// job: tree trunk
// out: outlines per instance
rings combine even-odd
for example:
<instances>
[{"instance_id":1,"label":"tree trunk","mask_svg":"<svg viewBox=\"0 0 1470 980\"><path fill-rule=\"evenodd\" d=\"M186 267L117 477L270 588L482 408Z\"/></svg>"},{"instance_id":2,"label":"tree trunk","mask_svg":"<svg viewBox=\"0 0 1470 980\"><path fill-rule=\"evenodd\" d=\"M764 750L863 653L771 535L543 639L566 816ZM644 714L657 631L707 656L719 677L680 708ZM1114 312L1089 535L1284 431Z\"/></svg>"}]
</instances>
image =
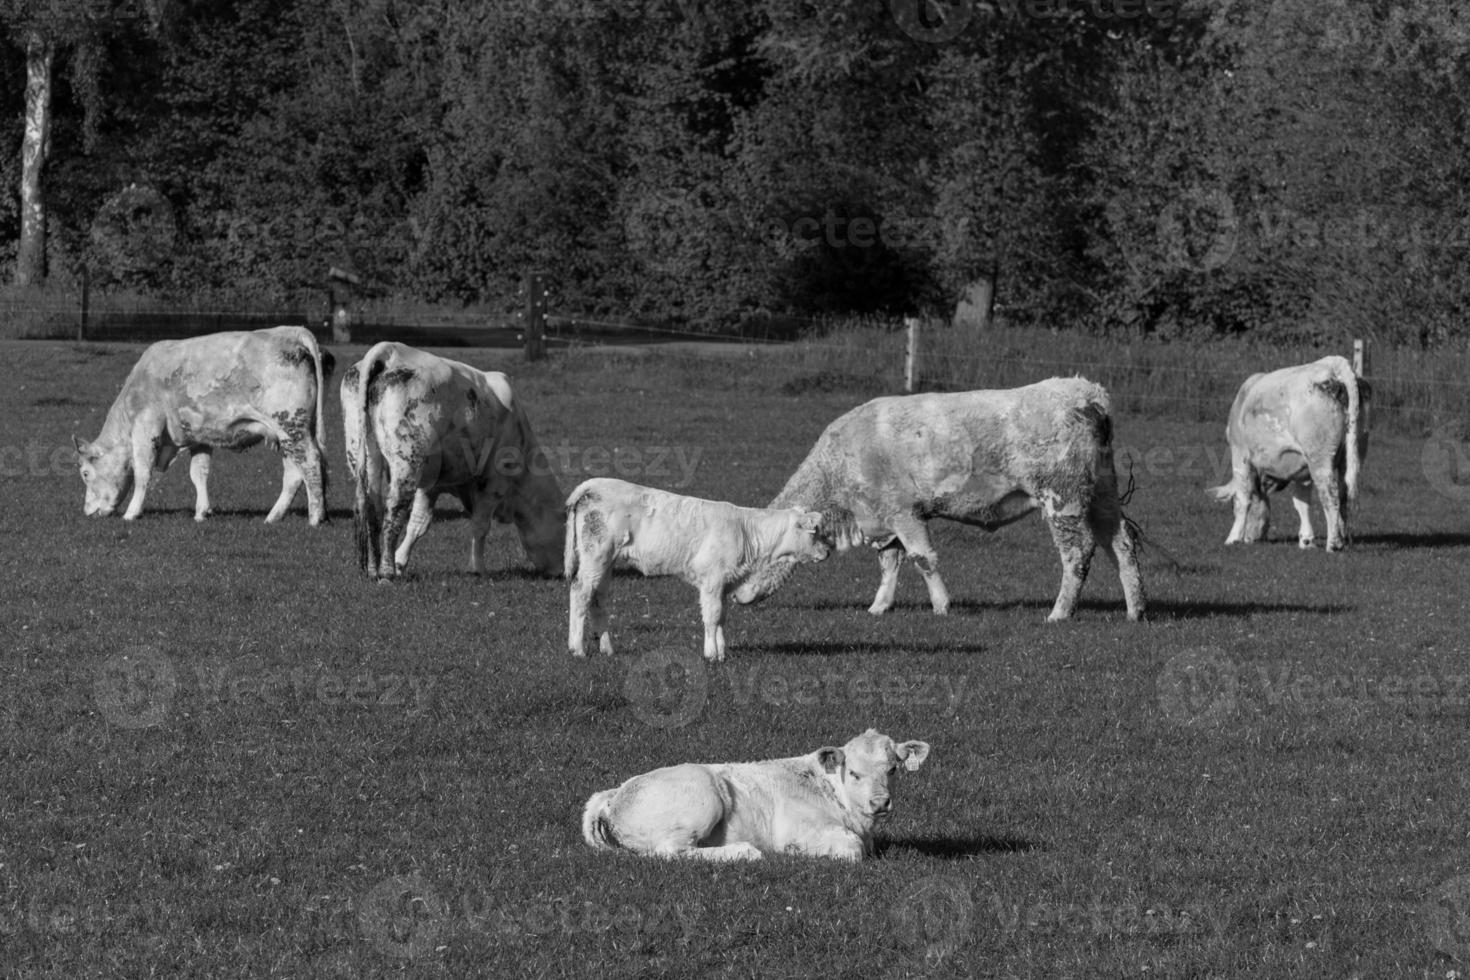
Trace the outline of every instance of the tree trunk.
<instances>
[{"instance_id":1,"label":"tree trunk","mask_svg":"<svg viewBox=\"0 0 1470 980\"><path fill-rule=\"evenodd\" d=\"M27 74L20 196L21 231L15 270L15 283L22 286L42 282L46 273L46 215L42 184L42 174L50 148L50 125L54 45L38 31L32 31L26 40L26 66Z\"/></svg>"}]
</instances>

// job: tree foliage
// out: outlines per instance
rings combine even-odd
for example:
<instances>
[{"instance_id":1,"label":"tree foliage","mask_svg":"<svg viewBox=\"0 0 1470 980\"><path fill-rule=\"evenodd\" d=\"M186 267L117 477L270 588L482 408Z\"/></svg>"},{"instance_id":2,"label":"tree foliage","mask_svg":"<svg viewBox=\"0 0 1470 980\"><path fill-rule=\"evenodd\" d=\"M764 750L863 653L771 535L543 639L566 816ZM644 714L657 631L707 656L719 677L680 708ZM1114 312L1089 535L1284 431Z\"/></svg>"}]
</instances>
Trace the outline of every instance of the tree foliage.
<instances>
[{"instance_id":1,"label":"tree foliage","mask_svg":"<svg viewBox=\"0 0 1470 980\"><path fill-rule=\"evenodd\" d=\"M48 190L54 277L88 264L99 279L164 291L230 290L277 297L319 285L328 266L350 267L381 292L414 299L508 303L530 269L550 272L563 307L724 326L750 316L944 308L976 276L997 274L1009 316L1116 334L1246 333L1332 341L1349 333L1432 345L1458 331L1465 303L1470 15L1436 0L1149 0L1145 3L779 0L327 0L180 0L126 5L108 0L1 3L0 99L21 110L26 29L45 23L61 44ZM0 177L18 187L20 127L9 124ZM0 197L0 241L19 237L15 194ZM117 203L147 199L146 215Z\"/></svg>"}]
</instances>

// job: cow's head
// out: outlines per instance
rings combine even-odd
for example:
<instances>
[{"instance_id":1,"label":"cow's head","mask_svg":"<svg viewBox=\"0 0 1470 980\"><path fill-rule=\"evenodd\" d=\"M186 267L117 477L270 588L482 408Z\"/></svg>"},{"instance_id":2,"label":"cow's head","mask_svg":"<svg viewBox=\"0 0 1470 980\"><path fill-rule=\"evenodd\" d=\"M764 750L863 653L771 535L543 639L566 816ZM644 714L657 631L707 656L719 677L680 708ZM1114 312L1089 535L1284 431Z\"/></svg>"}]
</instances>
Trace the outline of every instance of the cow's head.
<instances>
[{"instance_id":1,"label":"cow's head","mask_svg":"<svg viewBox=\"0 0 1470 980\"><path fill-rule=\"evenodd\" d=\"M88 516L109 516L114 513L124 498L132 489L133 477L131 461L125 447L115 452L107 452L97 446L73 435L80 471L86 490L83 512Z\"/></svg>"},{"instance_id":2,"label":"cow's head","mask_svg":"<svg viewBox=\"0 0 1470 980\"><path fill-rule=\"evenodd\" d=\"M732 593L735 601L744 604L755 602L776 591L784 582L796 565L820 562L828 557L831 547L822 531L822 513L796 508L772 512L786 519L775 521L776 537L763 545L764 556L761 562Z\"/></svg>"},{"instance_id":3,"label":"cow's head","mask_svg":"<svg viewBox=\"0 0 1470 980\"><path fill-rule=\"evenodd\" d=\"M535 443L528 426L522 421L522 434L525 456L529 463L509 471L510 485L503 502L501 518L514 524L520 536L527 558L540 573L558 578L563 572L566 512L565 495L553 473L547 456Z\"/></svg>"},{"instance_id":4,"label":"cow's head","mask_svg":"<svg viewBox=\"0 0 1470 980\"><path fill-rule=\"evenodd\" d=\"M901 765L908 771L915 771L922 765L930 751L929 743L914 740L898 743L873 729L869 729L840 748L824 747L815 753L816 759L843 806L855 819L867 825L891 811L889 779Z\"/></svg>"}]
</instances>

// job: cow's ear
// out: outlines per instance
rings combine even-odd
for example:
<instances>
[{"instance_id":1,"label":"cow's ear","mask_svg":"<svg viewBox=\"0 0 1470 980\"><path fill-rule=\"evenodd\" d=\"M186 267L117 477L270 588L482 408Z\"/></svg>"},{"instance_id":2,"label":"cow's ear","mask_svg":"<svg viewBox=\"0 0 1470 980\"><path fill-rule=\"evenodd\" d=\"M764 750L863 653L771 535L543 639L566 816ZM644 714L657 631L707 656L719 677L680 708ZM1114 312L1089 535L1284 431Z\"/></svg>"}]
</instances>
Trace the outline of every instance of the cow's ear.
<instances>
[{"instance_id":1,"label":"cow's ear","mask_svg":"<svg viewBox=\"0 0 1470 980\"><path fill-rule=\"evenodd\" d=\"M930 744L917 740L911 740L906 742L895 745L895 751L898 757L903 760L908 771L917 771L926 759L930 751Z\"/></svg>"},{"instance_id":2,"label":"cow's ear","mask_svg":"<svg viewBox=\"0 0 1470 980\"><path fill-rule=\"evenodd\" d=\"M91 447L89 443L73 434L72 439L75 449L79 456L86 456L90 455Z\"/></svg>"},{"instance_id":3,"label":"cow's ear","mask_svg":"<svg viewBox=\"0 0 1470 980\"><path fill-rule=\"evenodd\" d=\"M810 534L815 534L821 525L822 516L820 512L808 511L799 515L797 521L797 526L803 531Z\"/></svg>"},{"instance_id":4,"label":"cow's ear","mask_svg":"<svg viewBox=\"0 0 1470 980\"><path fill-rule=\"evenodd\" d=\"M835 773L841 770L845 763L845 754L841 748L828 746L817 750L816 754L818 762L826 773Z\"/></svg>"}]
</instances>

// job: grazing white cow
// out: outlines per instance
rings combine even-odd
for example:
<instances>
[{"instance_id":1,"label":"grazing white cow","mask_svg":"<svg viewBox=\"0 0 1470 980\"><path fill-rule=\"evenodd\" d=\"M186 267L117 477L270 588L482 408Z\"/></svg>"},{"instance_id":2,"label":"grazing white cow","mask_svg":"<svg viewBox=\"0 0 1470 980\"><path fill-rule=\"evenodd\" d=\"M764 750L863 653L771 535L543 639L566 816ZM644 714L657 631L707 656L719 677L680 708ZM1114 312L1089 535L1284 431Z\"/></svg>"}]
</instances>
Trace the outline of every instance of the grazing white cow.
<instances>
[{"instance_id":1,"label":"grazing white cow","mask_svg":"<svg viewBox=\"0 0 1470 980\"><path fill-rule=\"evenodd\" d=\"M1064 566L1061 587L1048 620L1063 620L1071 615L1099 542L1119 569L1129 620L1141 618L1145 604L1133 529L1124 518L1117 490L1108 395L1101 386L1080 378L1055 378L1016 389L882 397L855 408L830 424L770 507L799 506L822 511L825 531L840 550L865 542L879 549L882 578L869 612L880 615L894 604L899 566L905 553L913 556L925 580L934 612L946 614L950 602L927 530L928 520L941 517L993 531L1041 508Z\"/></svg>"},{"instance_id":2,"label":"grazing white cow","mask_svg":"<svg viewBox=\"0 0 1470 980\"><path fill-rule=\"evenodd\" d=\"M560 575L564 512L560 488L504 373L481 370L397 343L379 343L343 375L341 395L348 462L356 483L355 511L360 562L370 577L388 581L407 567L412 548L432 522L434 504L441 493L453 493L468 512L471 538L470 572L484 572L483 542L493 520L516 525L528 559L542 574Z\"/></svg>"},{"instance_id":3,"label":"grazing white cow","mask_svg":"<svg viewBox=\"0 0 1470 980\"><path fill-rule=\"evenodd\" d=\"M1362 402L1367 396L1367 384L1357 377L1347 359L1330 355L1310 364L1254 374L1243 383L1232 405L1226 431L1232 459L1232 477L1229 483L1208 490L1220 501L1234 501L1234 521L1225 544L1252 543L1264 539L1269 527L1268 493L1289 487L1299 519L1299 547L1312 548L1316 540L1310 519L1311 489L1315 485L1327 524L1326 550L1333 553L1346 547L1348 510L1357 497L1360 463L1366 452L1367 433L1362 416Z\"/></svg>"},{"instance_id":4,"label":"grazing white cow","mask_svg":"<svg viewBox=\"0 0 1470 980\"><path fill-rule=\"evenodd\" d=\"M761 859L764 855L789 853L857 861L872 854L874 822L891 812L889 780L901 762L908 771L918 770L931 750L924 741L896 742L871 728L842 747L823 747L805 756L747 763L687 764L663 768L631 778L619 787L592 794L583 811L583 839L599 850L623 849L641 855L727 860Z\"/></svg>"},{"instance_id":5,"label":"grazing white cow","mask_svg":"<svg viewBox=\"0 0 1470 980\"><path fill-rule=\"evenodd\" d=\"M586 656L583 644L589 609L602 653L613 653L604 595L611 570L617 566L633 567L647 576L675 575L699 590L705 632L704 657L714 662L725 659L724 623L727 596L747 603L766 594L754 591L757 580L775 589L795 564L825 560L829 550L819 535L821 514L794 508L767 510L685 496L607 478L596 478L580 484L568 498L564 566L567 577L573 580L570 592L569 649L574 656Z\"/></svg>"},{"instance_id":6,"label":"grazing white cow","mask_svg":"<svg viewBox=\"0 0 1470 980\"><path fill-rule=\"evenodd\" d=\"M109 411L100 436L90 442L73 437L86 490L84 512L90 516L111 516L130 487L132 495L123 517L128 521L140 517L153 470L166 470L181 449L190 452L190 475L196 490L195 520L203 521L211 511L207 486L212 450L222 448L240 451L264 441L280 449L284 471L281 493L265 520L280 521L303 483L306 487L310 525L326 521L324 444L323 385L333 369L333 359L304 327L282 326L257 331L223 333L151 344L139 359Z\"/></svg>"}]
</instances>

